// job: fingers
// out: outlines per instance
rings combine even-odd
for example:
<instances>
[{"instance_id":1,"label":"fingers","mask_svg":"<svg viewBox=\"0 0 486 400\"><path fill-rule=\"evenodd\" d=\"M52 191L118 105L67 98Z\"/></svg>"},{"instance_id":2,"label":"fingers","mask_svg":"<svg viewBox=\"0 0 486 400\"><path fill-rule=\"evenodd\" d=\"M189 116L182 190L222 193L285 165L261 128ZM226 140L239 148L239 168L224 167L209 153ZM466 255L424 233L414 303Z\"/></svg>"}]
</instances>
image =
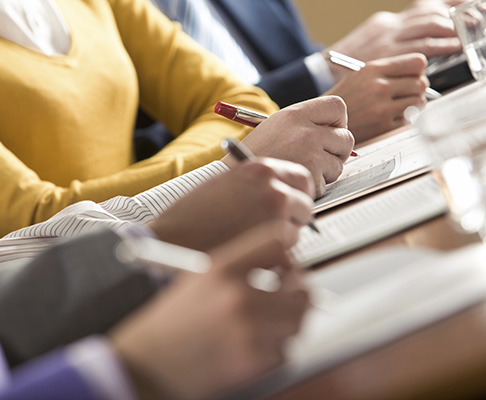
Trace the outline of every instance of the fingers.
<instances>
[{"instance_id":1,"label":"fingers","mask_svg":"<svg viewBox=\"0 0 486 400\"><path fill-rule=\"evenodd\" d=\"M261 158L259 161L270 167L275 171L277 178L288 185L305 193L313 199L315 196L315 188L310 171L302 165L287 161L270 158Z\"/></svg>"},{"instance_id":2,"label":"fingers","mask_svg":"<svg viewBox=\"0 0 486 400\"><path fill-rule=\"evenodd\" d=\"M278 337L282 338L294 335L298 332L303 316L309 305L309 293L301 284L300 287L293 290L288 290L282 289L275 292L266 292L255 289L253 296L253 306L260 309L253 312L260 317L259 323L261 329L265 329L269 336L274 338ZM295 281L299 280L293 274Z\"/></svg>"},{"instance_id":3,"label":"fingers","mask_svg":"<svg viewBox=\"0 0 486 400\"><path fill-rule=\"evenodd\" d=\"M438 57L452 54L456 53L461 50L461 46L458 38L423 38L425 39L420 39L403 42L402 48L402 52L407 53L414 52L418 52L423 54L428 58Z\"/></svg>"},{"instance_id":4,"label":"fingers","mask_svg":"<svg viewBox=\"0 0 486 400\"><path fill-rule=\"evenodd\" d=\"M296 118L304 120L309 120L316 125L325 125L340 128L347 128L347 114L345 102L340 98L336 96L322 96L295 104L284 109L288 113L296 113Z\"/></svg>"},{"instance_id":5,"label":"fingers","mask_svg":"<svg viewBox=\"0 0 486 400\"><path fill-rule=\"evenodd\" d=\"M455 38L456 34L452 20L448 17L446 18L439 15L431 15L429 14L411 19L408 23L408 28L400 33L397 37L397 40L407 40L427 38L427 37L434 38Z\"/></svg>"},{"instance_id":6,"label":"fingers","mask_svg":"<svg viewBox=\"0 0 486 400\"><path fill-rule=\"evenodd\" d=\"M313 203L313 199L301 191L288 186L280 180L274 179L271 183L274 190L272 194L274 198L272 201L277 209L279 209L281 213L281 217L285 220L290 221L298 226L302 226L308 223L310 219Z\"/></svg>"},{"instance_id":7,"label":"fingers","mask_svg":"<svg viewBox=\"0 0 486 400\"><path fill-rule=\"evenodd\" d=\"M379 68L380 73L389 78L408 76L419 76L423 74L427 65L427 59L421 54L414 53L416 54L406 54L388 58L386 58L369 62L365 68L371 69L372 67Z\"/></svg>"},{"instance_id":8,"label":"fingers","mask_svg":"<svg viewBox=\"0 0 486 400\"><path fill-rule=\"evenodd\" d=\"M293 262L285 250L288 248L289 241L294 241L297 230L290 222L284 221L277 221L263 224L249 230L223 245L210 251L209 254L213 260L213 264L224 272L233 275L246 277L250 270L256 268L270 268L278 266L284 269L288 269L293 268Z\"/></svg>"},{"instance_id":9,"label":"fingers","mask_svg":"<svg viewBox=\"0 0 486 400\"><path fill-rule=\"evenodd\" d=\"M402 78L397 78L392 81L390 87L390 98L395 99L411 96L415 96L418 98L424 97L425 91L429 84L428 80L424 75L419 78L412 78L408 77Z\"/></svg>"}]
</instances>

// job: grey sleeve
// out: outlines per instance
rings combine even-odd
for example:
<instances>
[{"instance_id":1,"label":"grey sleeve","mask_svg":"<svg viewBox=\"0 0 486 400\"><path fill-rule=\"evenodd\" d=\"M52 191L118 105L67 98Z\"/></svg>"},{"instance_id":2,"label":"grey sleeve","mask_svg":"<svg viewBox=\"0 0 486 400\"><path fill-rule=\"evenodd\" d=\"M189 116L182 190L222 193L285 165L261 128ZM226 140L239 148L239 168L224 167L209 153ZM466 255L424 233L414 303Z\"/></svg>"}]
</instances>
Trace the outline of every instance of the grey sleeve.
<instances>
[{"instance_id":1,"label":"grey sleeve","mask_svg":"<svg viewBox=\"0 0 486 400\"><path fill-rule=\"evenodd\" d=\"M51 248L29 263L19 265L0 273L0 340L9 364L13 367L41 354L90 334L104 332L115 323L146 301L157 289L157 283L144 271L118 261L114 253L115 248L121 240L119 236L110 230L104 230L64 242Z\"/></svg>"}]
</instances>

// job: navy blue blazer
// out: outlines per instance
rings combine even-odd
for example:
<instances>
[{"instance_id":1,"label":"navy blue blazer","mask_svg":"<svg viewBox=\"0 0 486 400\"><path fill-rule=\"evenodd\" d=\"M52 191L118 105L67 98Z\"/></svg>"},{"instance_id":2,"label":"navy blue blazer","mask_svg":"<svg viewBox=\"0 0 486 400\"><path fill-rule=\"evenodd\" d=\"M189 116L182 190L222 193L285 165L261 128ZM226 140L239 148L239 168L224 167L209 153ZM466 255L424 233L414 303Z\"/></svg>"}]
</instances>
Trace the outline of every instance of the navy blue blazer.
<instances>
[{"instance_id":1,"label":"navy blue blazer","mask_svg":"<svg viewBox=\"0 0 486 400\"><path fill-rule=\"evenodd\" d=\"M270 96L281 107L320 95L315 86L311 76L304 63L304 58L320 49L312 40L300 18L299 14L291 0L211 0L212 4L223 17L230 22L245 42L244 45L251 50L250 54L255 64L264 69L261 80L258 85L264 89ZM333 85L330 81L329 88Z\"/></svg>"}]
</instances>

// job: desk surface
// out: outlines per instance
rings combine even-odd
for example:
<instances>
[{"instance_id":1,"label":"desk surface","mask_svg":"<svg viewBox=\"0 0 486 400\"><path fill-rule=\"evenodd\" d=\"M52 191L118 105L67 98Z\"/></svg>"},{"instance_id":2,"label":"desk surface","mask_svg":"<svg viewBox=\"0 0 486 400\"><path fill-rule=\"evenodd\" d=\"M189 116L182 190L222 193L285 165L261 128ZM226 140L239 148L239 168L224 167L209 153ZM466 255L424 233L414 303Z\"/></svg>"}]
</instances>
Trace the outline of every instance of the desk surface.
<instances>
[{"instance_id":1,"label":"desk surface","mask_svg":"<svg viewBox=\"0 0 486 400\"><path fill-rule=\"evenodd\" d=\"M473 399L486 398L486 302L471 307L448 318L406 336L389 344L319 374L273 397L272 400L323 399L329 400L378 399ZM411 248L420 247L442 250L451 250L479 241L477 235L462 235L451 226L446 215L429 221L374 244L322 264L321 268L348 257L395 245L405 245Z\"/></svg>"}]
</instances>

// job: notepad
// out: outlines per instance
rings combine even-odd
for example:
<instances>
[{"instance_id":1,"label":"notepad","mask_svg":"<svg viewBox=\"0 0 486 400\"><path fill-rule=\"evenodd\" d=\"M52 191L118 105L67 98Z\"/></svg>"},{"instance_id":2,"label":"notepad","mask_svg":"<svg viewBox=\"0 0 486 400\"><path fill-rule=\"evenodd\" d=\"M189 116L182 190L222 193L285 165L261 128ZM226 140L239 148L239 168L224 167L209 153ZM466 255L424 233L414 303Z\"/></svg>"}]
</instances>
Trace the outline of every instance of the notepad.
<instances>
[{"instance_id":1,"label":"notepad","mask_svg":"<svg viewBox=\"0 0 486 400\"><path fill-rule=\"evenodd\" d=\"M299 241L292 250L293 255L300 266L306 268L387 237L422 222L446 213L448 209L447 201L432 174L425 174L378 193L343 208L332 211L327 215L316 220L316 225L322 234L315 233L306 226L301 229Z\"/></svg>"},{"instance_id":2,"label":"notepad","mask_svg":"<svg viewBox=\"0 0 486 400\"><path fill-rule=\"evenodd\" d=\"M251 386L231 396L231 400L249 399L258 400L266 399L296 384L325 371L330 371L348 361L422 328L442 320L486 299L486 275L484 267L485 251L482 243L451 252L438 252L405 248L389 248L344 261L334 266L333 272L327 269L316 271L307 282L313 289L316 285L339 292L339 298L329 301L329 310L325 311L311 307L304 319L302 328L298 335L287 343L287 363ZM355 275L353 285L345 284L350 272Z\"/></svg>"},{"instance_id":3,"label":"notepad","mask_svg":"<svg viewBox=\"0 0 486 400\"><path fill-rule=\"evenodd\" d=\"M423 137L412 126L395 135L358 149L359 157L351 157L346 163L342 174L338 180L327 185L325 195L316 201L313 208L313 212L319 212L394 184L429 171L432 165L433 157Z\"/></svg>"}]
</instances>

